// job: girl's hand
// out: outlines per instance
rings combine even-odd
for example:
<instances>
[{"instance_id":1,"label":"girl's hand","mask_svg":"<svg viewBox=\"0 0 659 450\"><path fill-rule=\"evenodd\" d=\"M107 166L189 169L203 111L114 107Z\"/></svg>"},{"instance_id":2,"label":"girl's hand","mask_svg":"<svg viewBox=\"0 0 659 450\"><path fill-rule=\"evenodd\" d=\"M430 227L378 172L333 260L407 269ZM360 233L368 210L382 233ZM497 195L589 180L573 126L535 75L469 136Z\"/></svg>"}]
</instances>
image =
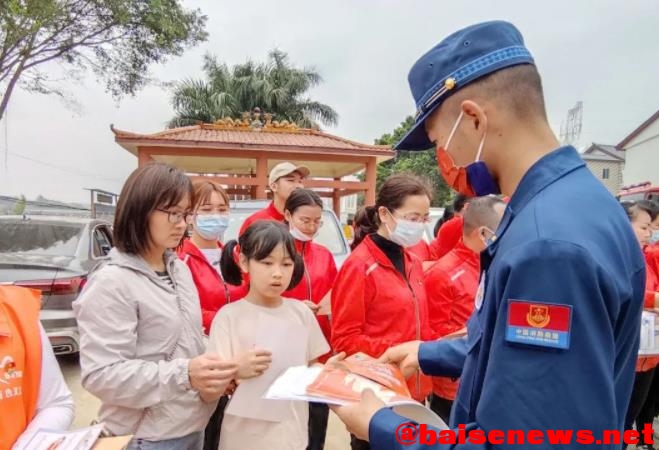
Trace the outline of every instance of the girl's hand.
<instances>
[{"instance_id":1,"label":"girl's hand","mask_svg":"<svg viewBox=\"0 0 659 450\"><path fill-rule=\"evenodd\" d=\"M264 373L268 368L272 361L271 352L263 349L254 349L240 355L235 361L238 364L237 379L246 379L258 376Z\"/></svg>"}]
</instances>

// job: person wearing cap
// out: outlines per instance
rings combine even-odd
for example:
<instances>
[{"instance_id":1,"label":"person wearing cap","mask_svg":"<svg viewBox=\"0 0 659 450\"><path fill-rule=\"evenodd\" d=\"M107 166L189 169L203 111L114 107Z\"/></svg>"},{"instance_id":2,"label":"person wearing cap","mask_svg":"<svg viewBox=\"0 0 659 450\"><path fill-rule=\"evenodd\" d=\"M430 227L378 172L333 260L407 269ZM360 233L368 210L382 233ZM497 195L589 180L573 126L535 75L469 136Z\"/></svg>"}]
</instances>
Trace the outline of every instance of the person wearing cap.
<instances>
[{"instance_id":1,"label":"person wearing cap","mask_svg":"<svg viewBox=\"0 0 659 450\"><path fill-rule=\"evenodd\" d=\"M481 437L491 430L590 430L595 443L608 430L622 430L632 387L640 335L640 319L643 303L645 272L643 256L623 209L588 169L573 146L561 147L547 122L540 77L519 31L510 22L494 21L472 25L447 37L419 59L412 68L408 80L418 109L414 126L396 147L402 150L426 149L435 144L439 168L449 186L471 197L502 193L511 197L493 241L481 255L481 277L466 337L421 343L416 341L391 347L379 360L395 363L408 375L419 369L427 375L462 377L449 422L457 436L459 425ZM479 437L464 444L404 445L397 441L397 427L410 421L384 405L371 391L365 391L359 404L333 408L351 432L361 439L369 439L373 449L520 448L506 440L496 446ZM597 448L619 448L619 444L598 444ZM552 448L546 439L533 448ZM578 448L575 439L561 448Z\"/></svg>"},{"instance_id":2,"label":"person wearing cap","mask_svg":"<svg viewBox=\"0 0 659 450\"><path fill-rule=\"evenodd\" d=\"M284 214L284 208L286 201L292 192L296 189L304 188L304 179L309 176L310 172L306 166L302 165L296 165L290 162L282 162L273 167L269 175L269 186L273 193L273 201L265 208L256 212L243 221L238 235L242 235L251 224L259 220L271 220L283 223L285 219Z\"/></svg>"}]
</instances>

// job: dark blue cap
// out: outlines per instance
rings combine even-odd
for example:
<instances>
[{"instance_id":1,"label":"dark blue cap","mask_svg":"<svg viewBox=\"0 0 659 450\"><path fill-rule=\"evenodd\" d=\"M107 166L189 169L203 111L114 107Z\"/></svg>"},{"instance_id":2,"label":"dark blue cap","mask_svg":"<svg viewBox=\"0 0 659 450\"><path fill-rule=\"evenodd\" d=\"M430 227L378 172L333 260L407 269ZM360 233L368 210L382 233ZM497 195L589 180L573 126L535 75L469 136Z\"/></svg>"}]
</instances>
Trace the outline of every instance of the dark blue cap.
<instances>
[{"instance_id":1,"label":"dark blue cap","mask_svg":"<svg viewBox=\"0 0 659 450\"><path fill-rule=\"evenodd\" d=\"M472 82L484 76L507 67L522 64L534 64L531 54L524 46L523 37L513 24L502 21L491 21L470 26L454 33L442 41L421 57L414 65L409 73L408 80L417 108L414 126L396 146L396 150L424 150L433 146L425 131L424 122L441 103L453 93Z\"/></svg>"}]
</instances>

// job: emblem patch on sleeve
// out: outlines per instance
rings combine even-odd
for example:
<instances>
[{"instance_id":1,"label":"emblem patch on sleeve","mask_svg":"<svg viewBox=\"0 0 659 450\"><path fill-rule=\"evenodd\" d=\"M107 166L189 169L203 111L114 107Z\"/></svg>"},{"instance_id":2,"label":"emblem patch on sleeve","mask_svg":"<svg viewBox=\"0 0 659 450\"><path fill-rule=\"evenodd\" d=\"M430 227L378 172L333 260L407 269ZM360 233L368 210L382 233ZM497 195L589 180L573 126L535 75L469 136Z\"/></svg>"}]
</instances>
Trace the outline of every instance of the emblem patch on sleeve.
<instances>
[{"instance_id":1,"label":"emblem patch on sleeve","mask_svg":"<svg viewBox=\"0 0 659 450\"><path fill-rule=\"evenodd\" d=\"M509 300L508 316L506 326L506 341L511 342L560 349L568 349L570 345L572 310L572 305L554 304L516 300Z\"/></svg>"}]
</instances>

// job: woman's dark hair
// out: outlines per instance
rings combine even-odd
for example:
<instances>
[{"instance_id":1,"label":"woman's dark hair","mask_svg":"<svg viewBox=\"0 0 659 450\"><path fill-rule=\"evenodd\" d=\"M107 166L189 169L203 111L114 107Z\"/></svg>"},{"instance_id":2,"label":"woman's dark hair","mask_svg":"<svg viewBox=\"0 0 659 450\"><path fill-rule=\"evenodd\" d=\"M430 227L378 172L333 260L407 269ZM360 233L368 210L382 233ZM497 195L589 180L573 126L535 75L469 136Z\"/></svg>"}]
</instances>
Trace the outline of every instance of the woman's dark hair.
<instances>
[{"instance_id":1,"label":"woman's dark hair","mask_svg":"<svg viewBox=\"0 0 659 450\"><path fill-rule=\"evenodd\" d=\"M113 241L117 249L125 253L143 255L148 249L151 243L151 238L148 227L150 215L157 209L167 209L177 205L185 198L192 199L193 195L193 188L192 183L185 173L175 167L161 163L153 162L134 170L123 185L116 208L113 229Z\"/></svg>"},{"instance_id":2,"label":"woman's dark hair","mask_svg":"<svg viewBox=\"0 0 659 450\"><path fill-rule=\"evenodd\" d=\"M354 224L355 230L353 243L351 245L351 249L356 248L367 235L376 232L380 225L378 211L380 207L384 207L391 211L400 208L409 196L424 195L431 199L431 193L426 183L420 178L411 174L396 174L387 178L379 189L375 205L361 208L355 216L355 220Z\"/></svg>"},{"instance_id":3,"label":"woman's dark hair","mask_svg":"<svg viewBox=\"0 0 659 450\"><path fill-rule=\"evenodd\" d=\"M444 210L443 213L442 217L438 220L434 227L433 234L436 238L437 237L439 230L443 224L449 220L454 217L454 210L452 206L451 205L447 205Z\"/></svg>"},{"instance_id":4,"label":"woman's dark hair","mask_svg":"<svg viewBox=\"0 0 659 450\"><path fill-rule=\"evenodd\" d=\"M464 194L458 193L457 194L452 203L452 205L454 213L460 213L464 208L469 199L469 197Z\"/></svg>"},{"instance_id":5,"label":"woman's dark hair","mask_svg":"<svg viewBox=\"0 0 659 450\"><path fill-rule=\"evenodd\" d=\"M304 274L304 263L295 246L294 240L287 227L282 223L269 220L262 220L254 223L236 240L231 240L225 244L220 261L220 267L223 278L227 283L234 285L240 285L243 280L242 272L234 255L234 250L238 244L241 252L249 260L262 260L268 257L279 244L283 244L284 248L294 262L294 269L290 283L286 290L292 289L301 281Z\"/></svg>"},{"instance_id":6,"label":"woman's dark hair","mask_svg":"<svg viewBox=\"0 0 659 450\"><path fill-rule=\"evenodd\" d=\"M285 203L284 210L292 214L299 208L303 206L317 206L323 209L323 203L319 195L313 191L306 189L295 189L288 198Z\"/></svg>"}]
</instances>

